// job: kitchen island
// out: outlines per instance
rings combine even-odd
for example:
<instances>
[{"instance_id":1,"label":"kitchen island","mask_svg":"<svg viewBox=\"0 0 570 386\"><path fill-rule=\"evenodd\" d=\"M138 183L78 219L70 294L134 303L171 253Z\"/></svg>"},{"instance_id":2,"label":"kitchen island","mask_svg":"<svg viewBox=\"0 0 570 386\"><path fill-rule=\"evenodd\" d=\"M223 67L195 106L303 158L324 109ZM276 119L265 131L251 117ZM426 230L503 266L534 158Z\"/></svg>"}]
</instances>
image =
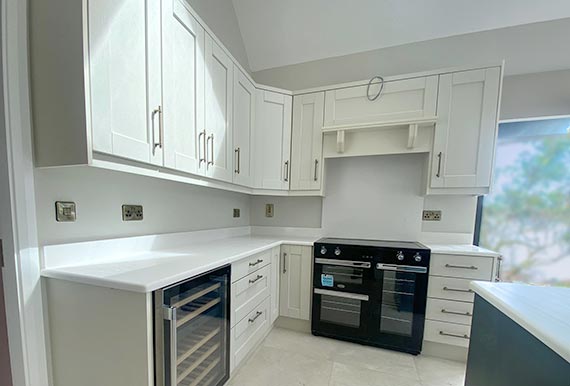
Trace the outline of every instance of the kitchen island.
<instances>
[{"instance_id":1,"label":"kitchen island","mask_svg":"<svg viewBox=\"0 0 570 386\"><path fill-rule=\"evenodd\" d=\"M529 386L533 385L564 386L570 385L570 289L557 287L540 287L520 284L502 283L472 282L471 288L476 293L467 368L465 386Z\"/></svg>"}]
</instances>

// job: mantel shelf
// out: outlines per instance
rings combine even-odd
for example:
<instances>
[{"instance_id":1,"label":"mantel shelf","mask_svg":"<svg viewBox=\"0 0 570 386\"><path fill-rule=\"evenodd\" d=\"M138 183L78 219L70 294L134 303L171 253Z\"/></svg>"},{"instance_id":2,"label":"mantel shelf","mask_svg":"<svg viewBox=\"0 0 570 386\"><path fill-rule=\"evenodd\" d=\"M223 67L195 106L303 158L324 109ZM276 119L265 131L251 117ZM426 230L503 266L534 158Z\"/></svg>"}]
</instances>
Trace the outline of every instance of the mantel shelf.
<instances>
[{"instance_id":1,"label":"mantel shelf","mask_svg":"<svg viewBox=\"0 0 570 386\"><path fill-rule=\"evenodd\" d=\"M408 148L412 150L415 146L418 134L418 128L421 126L427 126L435 124L437 121L437 116L432 117L401 120L386 121L380 122L361 124L342 125L332 126L324 126L322 130L325 133L337 132L337 153L344 153L345 137L345 131L351 131L394 128L402 126L408 126Z\"/></svg>"}]
</instances>

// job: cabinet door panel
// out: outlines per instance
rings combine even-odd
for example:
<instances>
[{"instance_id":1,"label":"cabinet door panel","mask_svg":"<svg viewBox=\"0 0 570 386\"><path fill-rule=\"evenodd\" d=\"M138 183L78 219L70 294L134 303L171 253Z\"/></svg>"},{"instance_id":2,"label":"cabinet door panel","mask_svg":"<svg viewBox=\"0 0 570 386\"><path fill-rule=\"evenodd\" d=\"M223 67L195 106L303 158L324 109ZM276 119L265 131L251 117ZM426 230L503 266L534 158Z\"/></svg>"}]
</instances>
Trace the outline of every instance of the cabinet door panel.
<instances>
[{"instance_id":1,"label":"cabinet door panel","mask_svg":"<svg viewBox=\"0 0 570 386\"><path fill-rule=\"evenodd\" d=\"M500 77L500 68L491 68L441 75L440 80L438 111L438 121L436 125L432 163L431 188L481 188L490 187L497 125L497 112Z\"/></svg>"},{"instance_id":2,"label":"cabinet door panel","mask_svg":"<svg viewBox=\"0 0 570 386\"><path fill-rule=\"evenodd\" d=\"M234 183L247 186L251 186L253 181L252 148L252 135L255 122L256 90L254 86L244 74L236 67L234 67L234 81L233 90L234 94L233 103L233 117L234 123L233 127L234 165L234 172L233 179Z\"/></svg>"},{"instance_id":3,"label":"cabinet door panel","mask_svg":"<svg viewBox=\"0 0 570 386\"><path fill-rule=\"evenodd\" d=\"M270 189L289 190L290 169L291 121L292 107L292 97L290 96L268 91L258 90L257 97L257 118L255 128L255 175L257 188Z\"/></svg>"},{"instance_id":4,"label":"cabinet door panel","mask_svg":"<svg viewBox=\"0 0 570 386\"><path fill-rule=\"evenodd\" d=\"M158 5L153 1L135 0L99 0L88 2L89 28L89 55L91 119L94 150L139 161L161 163L160 147L153 155L152 149L154 141L151 129L150 112L160 105L160 95L156 95L157 88L155 83L161 79L156 73L156 54L160 64L160 42L156 38L161 32L153 30L161 25L154 19L159 17L161 11L153 9ZM157 131L160 117L155 114L155 123Z\"/></svg>"},{"instance_id":5,"label":"cabinet door panel","mask_svg":"<svg viewBox=\"0 0 570 386\"><path fill-rule=\"evenodd\" d=\"M204 150L203 146L204 136L199 136L202 142L198 144L198 132L203 130L204 124L204 30L192 16L182 0L164 0L163 5L163 70L165 151L165 166L186 172L195 173L198 169L198 160L204 158Z\"/></svg>"},{"instance_id":6,"label":"cabinet door panel","mask_svg":"<svg viewBox=\"0 0 570 386\"><path fill-rule=\"evenodd\" d=\"M322 185L322 134L324 107L324 93L317 93L298 96L294 97L293 107L292 150L291 173L291 190L319 190Z\"/></svg>"},{"instance_id":7,"label":"cabinet door panel","mask_svg":"<svg viewBox=\"0 0 570 386\"><path fill-rule=\"evenodd\" d=\"M207 160L206 176L228 182L232 181L233 168L232 113L233 63L228 55L213 40L210 36L206 34L206 104Z\"/></svg>"},{"instance_id":8,"label":"cabinet door panel","mask_svg":"<svg viewBox=\"0 0 570 386\"><path fill-rule=\"evenodd\" d=\"M282 247L282 268L280 280L280 315L288 317L306 320L310 320L311 282L312 256L311 257L312 248L304 246L288 245Z\"/></svg>"}]
</instances>

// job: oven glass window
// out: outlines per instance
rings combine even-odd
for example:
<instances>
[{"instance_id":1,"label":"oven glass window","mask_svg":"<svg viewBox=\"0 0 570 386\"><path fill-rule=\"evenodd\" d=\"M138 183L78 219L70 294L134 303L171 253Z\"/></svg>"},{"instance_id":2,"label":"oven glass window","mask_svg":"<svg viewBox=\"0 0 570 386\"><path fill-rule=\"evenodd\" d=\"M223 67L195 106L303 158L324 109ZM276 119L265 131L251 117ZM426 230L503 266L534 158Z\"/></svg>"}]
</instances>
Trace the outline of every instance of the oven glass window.
<instances>
[{"instance_id":1,"label":"oven glass window","mask_svg":"<svg viewBox=\"0 0 570 386\"><path fill-rule=\"evenodd\" d=\"M381 332L406 336L412 336L414 302L415 284L416 274L404 272L383 271L383 279L380 328Z\"/></svg>"},{"instance_id":2,"label":"oven glass window","mask_svg":"<svg viewBox=\"0 0 570 386\"><path fill-rule=\"evenodd\" d=\"M347 267L343 266L329 265L324 264L322 267L322 274L334 276L334 283L348 284L355 285L359 285L363 284L363 269L361 268Z\"/></svg>"},{"instance_id":3,"label":"oven glass window","mask_svg":"<svg viewBox=\"0 0 570 386\"><path fill-rule=\"evenodd\" d=\"M321 295L321 300L320 321L327 322L339 325L347 326L356 328L360 327L361 313L361 300L344 298L340 297L325 295Z\"/></svg>"}]
</instances>

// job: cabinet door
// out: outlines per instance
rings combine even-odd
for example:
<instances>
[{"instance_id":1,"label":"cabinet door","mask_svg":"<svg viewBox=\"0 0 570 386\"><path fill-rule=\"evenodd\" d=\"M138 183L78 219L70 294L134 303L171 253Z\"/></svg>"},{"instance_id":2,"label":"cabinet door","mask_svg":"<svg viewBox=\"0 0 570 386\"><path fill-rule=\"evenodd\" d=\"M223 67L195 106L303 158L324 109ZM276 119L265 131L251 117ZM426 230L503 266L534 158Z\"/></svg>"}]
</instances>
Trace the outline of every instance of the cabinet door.
<instances>
[{"instance_id":1,"label":"cabinet door","mask_svg":"<svg viewBox=\"0 0 570 386\"><path fill-rule=\"evenodd\" d=\"M161 103L160 54L160 3L148 0L99 0L88 2L89 78L93 150L138 161L162 164L161 147L153 145L160 142L161 122L160 107Z\"/></svg>"},{"instance_id":2,"label":"cabinet door","mask_svg":"<svg viewBox=\"0 0 570 386\"><path fill-rule=\"evenodd\" d=\"M311 288L312 253L312 248L307 246L287 245L282 247L281 265L282 267L280 281L280 302L279 307L281 316L306 320L310 320Z\"/></svg>"},{"instance_id":3,"label":"cabinet door","mask_svg":"<svg viewBox=\"0 0 570 386\"><path fill-rule=\"evenodd\" d=\"M164 105L163 109L164 119L165 143L164 156L165 166L185 172L196 173L198 169L198 163L205 159L204 152L205 138L204 131L204 30L193 17L185 5L184 0L167 0L162 2L163 8L163 93Z\"/></svg>"},{"instance_id":4,"label":"cabinet door","mask_svg":"<svg viewBox=\"0 0 570 386\"><path fill-rule=\"evenodd\" d=\"M271 315L270 320L272 324L278 317L279 315L279 301L280 271L281 267L280 262L280 247L276 247L272 249L271 262L271 279L270 283L271 287Z\"/></svg>"},{"instance_id":5,"label":"cabinet door","mask_svg":"<svg viewBox=\"0 0 570 386\"><path fill-rule=\"evenodd\" d=\"M291 190L319 190L322 185L322 134L324 107L324 92L295 96L293 102L293 110L291 175Z\"/></svg>"},{"instance_id":6,"label":"cabinet door","mask_svg":"<svg viewBox=\"0 0 570 386\"><path fill-rule=\"evenodd\" d=\"M485 69L453 73L440 76L439 88L438 119L435 130L434 147L432 158L431 188L471 188L490 187L497 128L497 118L500 77L500 68Z\"/></svg>"},{"instance_id":7,"label":"cabinet door","mask_svg":"<svg viewBox=\"0 0 570 386\"><path fill-rule=\"evenodd\" d=\"M207 160L205 173L209 177L225 181L232 182L233 168L232 114L233 63L230 58L216 42L206 33L206 125L206 148Z\"/></svg>"},{"instance_id":8,"label":"cabinet door","mask_svg":"<svg viewBox=\"0 0 570 386\"><path fill-rule=\"evenodd\" d=\"M253 181L252 144L252 135L255 122L256 94L256 88L243 73L236 67L234 67L233 102L233 137L234 155L233 182L240 185L251 186Z\"/></svg>"},{"instance_id":9,"label":"cabinet door","mask_svg":"<svg viewBox=\"0 0 570 386\"><path fill-rule=\"evenodd\" d=\"M292 110L292 97L287 95L258 89L257 96L257 116L255 128L255 184L257 188L267 189L288 190L290 175L291 118Z\"/></svg>"}]
</instances>

